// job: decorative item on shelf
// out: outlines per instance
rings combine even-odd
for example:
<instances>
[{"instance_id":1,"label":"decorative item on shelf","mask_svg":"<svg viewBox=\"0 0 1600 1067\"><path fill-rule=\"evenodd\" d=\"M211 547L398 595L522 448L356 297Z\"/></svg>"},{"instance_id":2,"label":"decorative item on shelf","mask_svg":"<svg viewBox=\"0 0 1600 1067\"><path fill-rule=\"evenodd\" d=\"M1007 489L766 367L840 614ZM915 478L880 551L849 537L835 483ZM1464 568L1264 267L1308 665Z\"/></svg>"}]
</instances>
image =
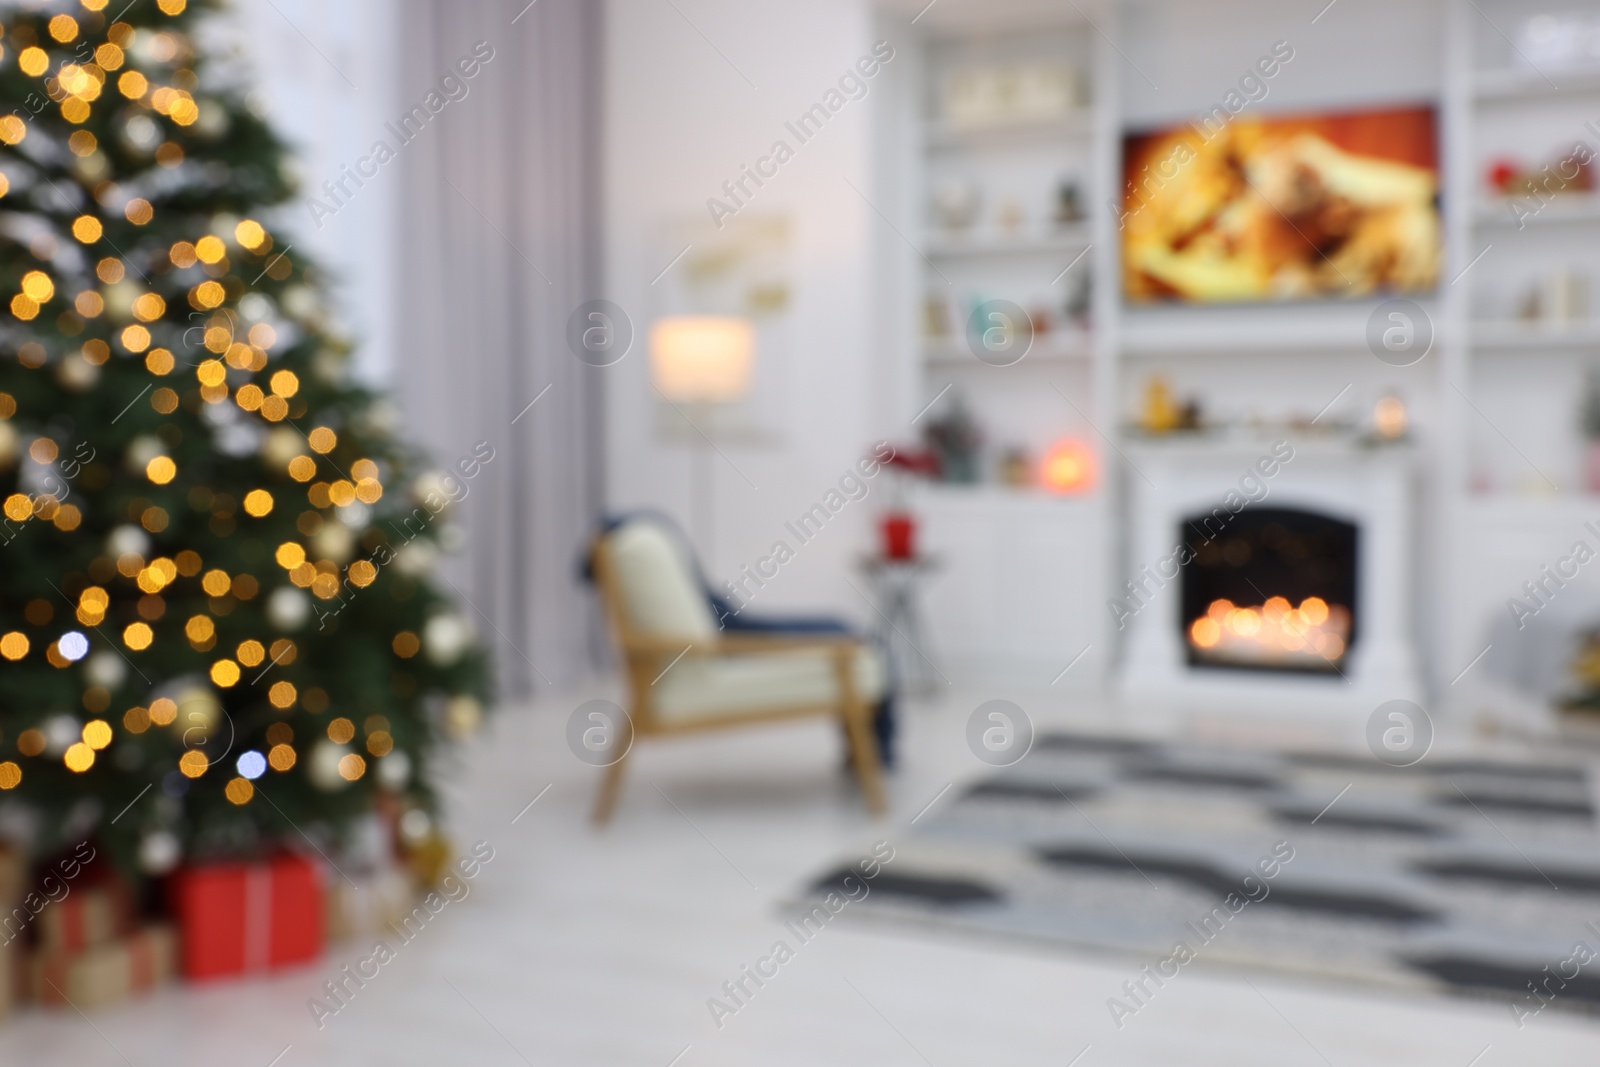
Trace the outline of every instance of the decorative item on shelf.
<instances>
[{"instance_id":1,"label":"decorative item on shelf","mask_svg":"<svg viewBox=\"0 0 1600 1067\"><path fill-rule=\"evenodd\" d=\"M28 991L40 1004L84 1010L120 1002L136 994L146 992L170 980L175 971L176 941L173 929L166 925L150 925L109 942L78 952L42 948L35 953L28 969Z\"/></svg>"},{"instance_id":2,"label":"decorative item on shelf","mask_svg":"<svg viewBox=\"0 0 1600 1067\"><path fill-rule=\"evenodd\" d=\"M1560 325L1586 320L1589 313L1589 280L1585 273L1571 266L1551 270L1543 274L1526 290L1518 308L1518 317L1527 322Z\"/></svg>"},{"instance_id":3,"label":"decorative item on shelf","mask_svg":"<svg viewBox=\"0 0 1600 1067\"><path fill-rule=\"evenodd\" d=\"M1087 327L1091 308L1092 278L1092 271L1081 268L1070 272L1067 293L1063 305L1063 311L1066 318L1075 323L1081 328Z\"/></svg>"},{"instance_id":4,"label":"decorative item on shelf","mask_svg":"<svg viewBox=\"0 0 1600 1067\"><path fill-rule=\"evenodd\" d=\"M1485 176L1490 190L1495 194L1508 197L1534 197L1536 203L1541 203L1550 195L1561 193L1590 193L1595 190L1596 182L1592 150L1585 146L1582 152L1572 149L1565 150L1549 163L1539 167L1530 167L1514 157L1498 156L1491 159Z\"/></svg>"},{"instance_id":5,"label":"decorative item on shelf","mask_svg":"<svg viewBox=\"0 0 1600 1067\"><path fill-rule=\"evenodd\" d=\"M1165 378L1159 375L1154 375L1146 382L1140 419L1140 427L1147 433L1153 435L1164 435L1179 428L1182 420L1182 413Z\"/></svg>"},{"instance_id":6,"label":"decorative item on shelf","mask_svg":"<svg viewBox=\"0 0 1600 1067\"><path fill-rule=\"evenodd\" d=\"M1590 369L1586 379L1584 400L1581 412L1581 427L1586 443L1585 466L1586 486L1590 492L1600 493L1600 371Z\"/></svg>"},{"instance_id":7,"label":"decorative item on shelf","mask_svg":"<svg viewBox=\"0 0 1600 1067\"><path fill-rule=\"evenodd\" d=\"M1382 397L1375 403L1373 415L1373 434L1376 439L1387 442L1397 441L1405 437L1408 430L1408 418L1406 408L1402 400L1397 396L1390 394Z\"/></svg>"},{"instance_id":8,"label":"decorative item on shelf","mask_svg":"<svg viewBox=\"0 0 1600 1067\"><path fill-rule=\"evenodd\" d=\"M965 231L977 221L982 203L982 193L976 182L969 179L955 178L946 178L935 185L930 204L931 212L935 222L947 230L956 232Z\"/></svg>"},{"instance_id":9,"label":"decorative item on shelf","mask_svg":"<svg viewBox=\"0 0 1600 1067\"><path fill-rule=\"evenodd\" d=\"M948 300L941 294L933 294L926 297L924 304L924 331L928 338L944 338L950 335L950 310Z\"/></svg>"},{"instance_id":10,"label":"decorative item on shelf","mask_svg":"<svg viewBox=\"0 0 1600 1067\"><path fill-rule=\"evenodd\" d=\"M1040 484L1050 492L1062 495L1083 494L1093 487L1095 479L1095 456L1089 445L1080 439L1073 437L1063 437L1052 443L1041 462L1039 477Z\"/></svg>"},{"instance_id":11,"label":"decorative item on shelf","mask_svg":"<svg viewBox=\"0 0 1600 1067\"><path fill-rule=\"evenodd\" d=\"M1033 334L1036 339L1043 337L1049 333L1052 321L1052 311L1049 306L1040 304L1035 306L1028 311L1028 316Z\"/></svg>"},{"instance_id":12,"label":"decorative item on shelf","mask_svg":"<svg viewBox=\"0 0 1600 1067\"><path fill-rule=\"evenodd\" d=\"M1522 169L1521 162L1509 156L1497 156L1489 161L1486 177L1488 187L1497 194L1510 195L1514 184Z\"/></svg>"},{"instance_id":13,"label":"decorative item on shelf","mask_svg":"<svg viewBox=\"0 0 1600 1067\"><path fill-rule=\"evenodd\" d=\"M1192 432L1204 429L1204 416L1202 406L1197 398L1192 397L1187 399L1180 405L1178 423L1175 429Z\"/></svg>"},{"instance_id":14,"label":"decorative item on shelf","mask_svg":"<svg viewBox=\"0 0 1600 1067\"><path fill-rule=\"evenodd\" d=\"M1031 461L1027 450L1019 446L1012 446L1002 452L998 466L998 481L1003 485L1020 488L1030 486L1033 481Z\"/></svg>"},{"instance_id":15,"label":"decorative item on shelf","mask_svg":"<svg viewBox=\"0 0 1600 1067\"><path fill-rule=\"evenodd\" d=\"M1587 319L1589 312L1589 297L1590 289L1588 275L1577 269L1569 267L1553 271L1546 277L1543 302L1544 318L1560 322L1569 322Z\"/></svg>"},{"instance_id":16,"label":"decorative item on shelf","mask_svg":"<svg viewBox=\"0 0 1600 1067\"><path fill-rule=\"evenodd\" d=\"M1517 318L1527 322L1538 322L1543 315L1543 302L1541 298L1541 287L1536 284L1524 290L1520 301L1517 306Z\"/></svg>"},{"instance_id":17,"label":"decorative item on shelf","mask_svg":"<svg viewBox=\"0 0 1600 1067\"><path fill-rule=\"evenodd\" d=\"M1079 185L1077 180L1062 180L1057 186L1056 205L1053 220L1059 226L1064 227L1082 220L1084 216Z\"/></svg>"},{"instance_id":18,"label":"decorative item on shelf","mask_svg":"<svg viewBox=\"0 0 1600 1067\"><path fill-rule=\"evenodd\" d=\"M939 455L931 448L914 445L894 446L894 454L884 463L890 474L890 493L894 500L903 501L907 494L911 479L919 477L937 481L941 476Z\"/></svg>"},{"instance_id":19,"label":"decorative item on shelf","mask_svg":"<svg viewBox=\"0 0 1600 1067\"><path fill-rule=\"evenodd\" d=\"M324 940L324 875L319 865L301 856L284 853L264 862L219 862L187 866L177 871L172 884L172 910L181 938L181 971L191 981L230 977L313 960L321 954Z\"/></svg>"},{"instance_id":20,"label":"decorative item on shelf","mask_svg":"<svg viewBox=\"0 0 1600 1067\"><path fill-rule=\"evenodd\" d=\"M1600 67L1600 13L1568 10L1557 13L1543 12L1527 18L1518 29L1517 42L1513 50L1517 62L1528 70L1540 73L1551 70L1579 70Z\"/></svg>"},{"instance_id":21,"label":"decorative item on shelf","mask_svg":"<svg viewBox=\"0 0 1600 1067\"><path fill-rule=\"evenodd\" d=\"M979 457L982 440L982 433L960 394L953 391L947 409L941 414L928 420L924 436L928 445L938 456L941 476L945 482L972 484L979 481Z\"/></svg>"},{"instance_id":22,"label":"decorative item on shelf","mask_svg":"<svg viewBox=\"0 0 1600 1067\"><path fill-rule=\"evenodd\" d=\"M1066 63L1037 61L999 65L969 67L954 72L945 83L943 97L943 117L953 126L970 127L1025 121L1042 121L1066 116L1078 103L1077 80L1074 69Z\"/></svg>"},{"instance_id":23,"label":"decorative item on shelf","mask_svg":"<svg viewBox=\"0 0 1600 1067\"><path fill-rule=\"evenodd\" d=\"M998 204L996 219L999 230L1009 238L1015 238L1021 231L1025 218L1025 213L1020 201L1014 197L1007 197Z\"/></svg>"}]
</instances>

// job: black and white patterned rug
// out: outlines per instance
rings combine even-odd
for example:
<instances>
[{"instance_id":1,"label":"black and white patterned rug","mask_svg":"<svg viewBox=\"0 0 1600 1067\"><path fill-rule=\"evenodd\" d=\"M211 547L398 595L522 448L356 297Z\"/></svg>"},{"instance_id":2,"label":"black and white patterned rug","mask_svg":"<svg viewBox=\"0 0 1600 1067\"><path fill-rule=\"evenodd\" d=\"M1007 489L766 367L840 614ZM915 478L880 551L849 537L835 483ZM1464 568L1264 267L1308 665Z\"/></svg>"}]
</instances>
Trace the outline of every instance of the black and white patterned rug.
<instances>
[{"instance_id":1,"label":"black and white patterned rug","mask_svg":"<svg viewBox=\"0 0 1600 1067\"><path fill-rule=\"evenodd\" d=\"M1042 735L1024 761L940 802L894 843L895 857L870 881L845 884L848 866L821 877L805 895L814 902L833 888L850 893L849 912L967 929L995 935L1134 954L1132 979L1114 999L1131 1015L1192 962L1503 999L1523 1021L1548 1007L1600 1011L1600 827L1596 820L1594 771L1581 761L1530 763L1432 757L1407 770L1352 756L1217 748L1102 736Z\"/></svg>"}]
</instances>

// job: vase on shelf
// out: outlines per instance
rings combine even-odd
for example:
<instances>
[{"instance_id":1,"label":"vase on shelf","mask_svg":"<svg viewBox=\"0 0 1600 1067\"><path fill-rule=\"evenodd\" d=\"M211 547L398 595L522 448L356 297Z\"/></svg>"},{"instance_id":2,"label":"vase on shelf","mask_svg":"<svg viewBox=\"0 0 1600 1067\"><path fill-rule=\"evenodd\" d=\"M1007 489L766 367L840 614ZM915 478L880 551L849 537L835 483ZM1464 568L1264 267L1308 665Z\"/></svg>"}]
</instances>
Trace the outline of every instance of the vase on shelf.
<instances>
[{"instance_id":1,"label":"vase on shelf","mask_svg":"<svg viewBox=\"0 0 1600 1067\"><path fill-rule=\"evenodd\" d=\"M1600 493L1600 374L1591 369L1585 376L1582 402L1579 419L1586 446L1584 467L1585 487L1590 493Z\"/></svg>"}]
</instances>

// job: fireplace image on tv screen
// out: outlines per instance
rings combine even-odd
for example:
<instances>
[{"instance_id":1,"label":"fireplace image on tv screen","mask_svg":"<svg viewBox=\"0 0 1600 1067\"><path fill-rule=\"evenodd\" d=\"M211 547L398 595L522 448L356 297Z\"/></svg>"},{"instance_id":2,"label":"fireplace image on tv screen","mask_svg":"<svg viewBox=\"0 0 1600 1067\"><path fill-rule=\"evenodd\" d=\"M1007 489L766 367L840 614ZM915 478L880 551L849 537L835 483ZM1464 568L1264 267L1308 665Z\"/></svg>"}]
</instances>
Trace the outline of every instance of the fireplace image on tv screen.
<instances>
[{"instance_id":1,"label":"fireplace image on tv screen","mask_svg":"<svg viewBox=\"0 0 1600 1067\"><path fill-rule=\"evenodd\" d=\"M1376 293L1426 293L1436 287L1442 254L1436 114L1430 105L1297 115L1245 116L1231 121L1220 111L1194 122L1127 134L1124 140L1124 185L1119 225L1123 247L1123 290L1130 304L1255 302L1366 297Z\"/></svg>"},{"instance_id":2,"label":"fireplace image on tv screen","mask_svg":"<svg viewBox=\"0 0 1600 1067\"><path fill-rule=\"evenodd\" d=\"M1211 514L1190 517L1181 531L1195 555L1182 570L1181 620L1189 665L1196 667L1301 672L1336 673L1359 636L1357 590L1359 550L1357 526L1339 519L1304 510L1265 508L1243 511L1232 518L1225 529L1210 537L1205 524L1216 524Z\"/></svg>"}]
</instances>

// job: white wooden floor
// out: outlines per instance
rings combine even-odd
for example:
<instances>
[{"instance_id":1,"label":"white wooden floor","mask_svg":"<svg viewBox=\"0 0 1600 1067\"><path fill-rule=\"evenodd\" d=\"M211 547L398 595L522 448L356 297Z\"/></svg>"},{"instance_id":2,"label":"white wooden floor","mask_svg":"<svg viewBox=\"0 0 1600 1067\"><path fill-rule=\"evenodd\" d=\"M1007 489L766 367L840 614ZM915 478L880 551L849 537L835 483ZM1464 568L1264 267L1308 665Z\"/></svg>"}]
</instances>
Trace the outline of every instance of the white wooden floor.
<instances>
[{"instance_id":1,"label":"white wooden floor","mask_svg":"<svg viewBox=\"0 0 1600 1067\"><path fill-rule=\"evenodd\" d=\"M1126 961L839 923L825 929L718 1030L705 1002L783 935L774 901L840 854L882 838L893 841L946 784L984 771L964 746L965 717L987 694L960 694L909 709L904 768L893 781L893 815L872 823L839 768L837 740L824 724L806 724L646 746L638 752L615 826L597 835L584 821L598 773L570 756L562 736L567 713L596 689L504 711L472 750L453 786L457 841L488 840L497 852L465 901L451 905L320 1030L306 1004L328 976L369 953L366 944L337 944L322 965L274 977L195 990L180 987L93 1015L27 1012L0 1026L0 1065L99 1067L454 1065L589 1065L650 1067L923 1064L939 1067L1239 1064L1452 1067L1584 1062L1600 1051L1600 1024L1547 1012L1518 1032L1507 1008L1459 1001L1411 999L1256 976L1254 988L1239 976L1194 965L1118 1031L1105 1004L1136 968ZM1058 698L1020 701L1039 720L1086 720L1105 714ZM513 820L549 784L538 803Z\"/></svg>"}]
</instances>

